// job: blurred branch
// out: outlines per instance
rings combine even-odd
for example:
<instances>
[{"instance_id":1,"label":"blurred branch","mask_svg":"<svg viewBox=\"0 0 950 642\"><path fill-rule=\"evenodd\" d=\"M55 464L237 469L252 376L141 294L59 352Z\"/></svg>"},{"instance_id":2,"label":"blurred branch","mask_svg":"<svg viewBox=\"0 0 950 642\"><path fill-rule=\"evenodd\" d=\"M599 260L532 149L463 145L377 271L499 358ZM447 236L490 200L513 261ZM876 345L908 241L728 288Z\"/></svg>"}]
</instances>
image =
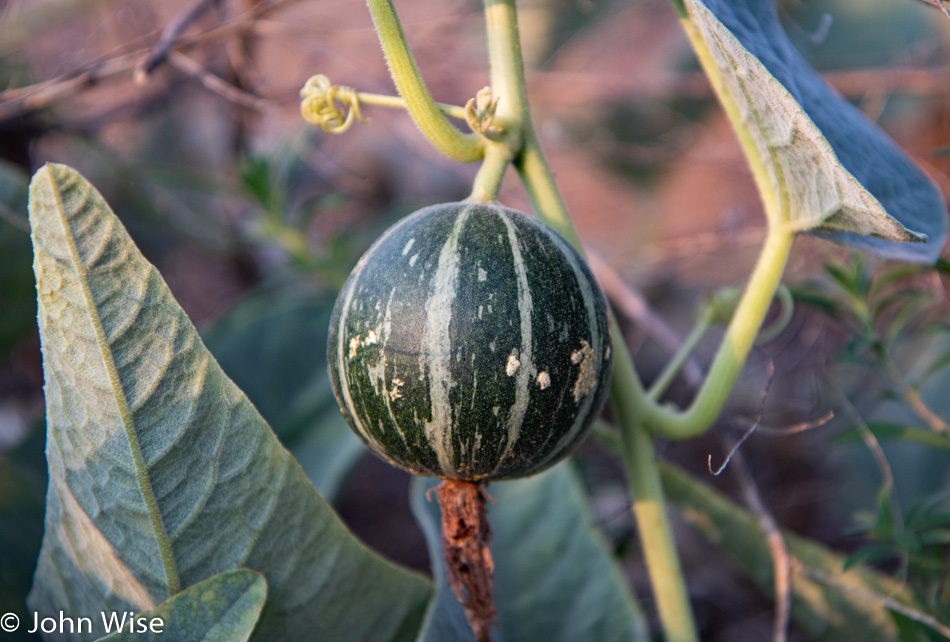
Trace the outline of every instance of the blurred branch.
<instances>
[{"instance_id":1,"label":"blurred branch","mask_svg":"<svg viewBox=\"0 0 950 642\"><path fill-rule=\"evenodd\" d=\"M147 55L136 67L134 74L135 82L139 84L146 82L148 75L167 59L183 33L213 5L219 4L221 0L196 0L192 5L174 17L163 29L157 42Z\"/></svg>"},{"instance_id":2,"label":"blurred branch","mask_svg":"<svg viewBox=\"0 0 950 642\"><path fill-rule=\"evenodd\" d=\"M25 113L42 109L59 100L75 98L77 93L107 81L111 81L130 73L142 58L148 54L151 48L141 48L134 51L84 65L48 80L23 87L0 92L0 120L5 120ZM298 0L272 0L263 3L229 21L194 36L180 39L176 50L182 52L206 46L254 28L254 22L267 15Z\"/></svg>"},{"instance_id":3,"label":"blurred branch","mask_svg":"<svg viewBox=\"0 0 950 642\"><path fill-rule=\"evenodd\" d=\"M662 318L653 311L641 293L624 283L619 274L596 254L588 250L587 254L588 262L598 282L604 290L606 295L617 306L617 311L639 324L663 349L672 354L678 351L683 340ZM702 381L702 369L694 359L690 358L686 361L682 371L683 376L691 388L698 388Z\"/></svg>"},{"instance_id":4,"label":"blurred branch","mask_svg":"<svg viewBox=\"0 0 950 642\"><path fill-rule=\"evenodd\" d=\"M199 80L205 88L225 98L235 104L257 111L263 111L268 102L227 82L218 76L205 69L201 64L189 57L177 51L170 51L168 57L169 63L177 69Z\"/></svg>"},{"instance_id":5,"label":"blurred branch","mask_svg":"<svg viewBox=\"0 0 950 642\"><path fill-rule=\"evenodd\" d=\"M712 467L712 454L708 456L707 464L710 474L717 476L721 474L730 463L746 440L753 434L759 425L761 418L764 413L765 405L768 397L768 393L772 384L775 370L773 361L767 361L766 381L760 396L760 401L754 422L751 425L742 435L738 441L729 451L722 464L714 471Z\"/></svg>"}]
</instances>

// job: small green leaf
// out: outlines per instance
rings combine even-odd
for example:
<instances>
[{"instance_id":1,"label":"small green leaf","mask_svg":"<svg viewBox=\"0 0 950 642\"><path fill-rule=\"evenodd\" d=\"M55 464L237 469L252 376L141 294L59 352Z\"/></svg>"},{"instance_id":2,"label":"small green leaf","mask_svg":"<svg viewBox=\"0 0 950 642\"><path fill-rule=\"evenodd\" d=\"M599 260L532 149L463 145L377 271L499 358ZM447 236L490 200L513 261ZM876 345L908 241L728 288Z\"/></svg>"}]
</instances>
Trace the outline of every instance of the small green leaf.
<instances>
[{"instance_id":1,"label":"small green leaf","mask_svg":"<svg viewBox=\"0 0 950 642\"><path fill-rule=\"evenodd\" d=\"M428 582L373 555L348 532L245 396L217 365L154 267L146 262L102 197L74 169L48 164L32 180L30 206L45 382L49 478L44 539L29 603L37 613L98 617L100 612L149 611L181 590L222 572L246 566L267 577L270 596L254 634L256 639L402 639L417 627L431 590Z\"/></svg>"},{"instance_id":2,"label":"small green leaf","mask_svg":"<svg viewBox=\"0 0 950 642\"><path fill-rule=\"evenodd\" d=\"M498 614L498 640L542 640L546 642L593 640L600 642L648 640L645 619L588 512L586 498L579 480L567 464L562 464L549 471L524 480L494 483L487 489L496 502L489 505L488 516L493 533L491 549L495 564L495 604ZM473 639L461 606L445 583L440 533L441 523L438 505L426 499L426 493L438 482L416 478L411 493L412 509L426 536L436 582L436 596L431 605L418 642L467 641Z\"/></svg>"},{"instance_id":3,"label":"small green leaf","mask_svg":"<svg viewBox=\"0 0 950 642\"><path fill-rule=\"evenodd\" d=\"M854 566L843 573L844 558L817 543L785 532L785 538L790 554L806 566L833 577L842 585L852 588L853 592L820 582L799 570L793 570L792 583L793 598L792 619L801 630L816 640L831 642L858 640L862 642L893 642L897 637L896 626L888 610L876 602L859 596L863 592L894 598L919 610L924 610L909 594L907 587L881 574L861 566ZM773 591L773 566L768 544L755 517L697 479L667 463L661 469L663 485L668 497L686 519L740 566L761 589L769 593Z\"/></svg>"},{"instance_id":4,"label":"small green leaf","mask_svg":"<svg viewBox=\"0 0 950 642\"><path fill-rule=\"evenodd\" d=\"M775 3L755 0L683 0L690 21L686 29L742 143L766 202L766 211L792 229L811 232L885 257L934 264L948 235L946 204L934 184L888 137L821 80L798 53L779 24Z\"/></svg>"},{"instance_id":5,"label":"small green leaf","mask_svg":"<svg viewBox=\"0 0 950 642\"><path fill-rule=\"evenodd\" d=\"M152 611L136 615L134 623L130 623L125 630L101 638L100 642L160 642L171 640L178 642L244 642L250 638L265 602L267 587L263 576L247 569L237 569L216 575L192 586L171 598ZM120 622L123 614L108 614L111 624Z\"/></svg>"}]
</instances>

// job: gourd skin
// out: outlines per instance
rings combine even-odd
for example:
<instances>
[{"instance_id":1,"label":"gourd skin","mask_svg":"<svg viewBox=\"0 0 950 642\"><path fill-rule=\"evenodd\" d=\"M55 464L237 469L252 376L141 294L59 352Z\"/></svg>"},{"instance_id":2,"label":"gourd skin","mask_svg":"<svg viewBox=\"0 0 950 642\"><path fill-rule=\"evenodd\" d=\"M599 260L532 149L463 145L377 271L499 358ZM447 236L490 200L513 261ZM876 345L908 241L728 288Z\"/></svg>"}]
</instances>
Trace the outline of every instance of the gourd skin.
<instances>
[{"instance_id":1,"label":"gourd skin","mask_svg":"<svg viewBox=\"0 0 950 642\"><path fill-rule=\"evenodd\" d=\"M348 422L362 441L383 458L414 473L464 481L481 481L528 476L550 467L568 455L584 437L606 398L612 361L605 301L582 257L548 226L519 212L493 204L465 202L438 205L419 210L387 230L358 262L338 297L332 317L328 347L328 362L333 389Z\"/></svg>"}]
</instances>

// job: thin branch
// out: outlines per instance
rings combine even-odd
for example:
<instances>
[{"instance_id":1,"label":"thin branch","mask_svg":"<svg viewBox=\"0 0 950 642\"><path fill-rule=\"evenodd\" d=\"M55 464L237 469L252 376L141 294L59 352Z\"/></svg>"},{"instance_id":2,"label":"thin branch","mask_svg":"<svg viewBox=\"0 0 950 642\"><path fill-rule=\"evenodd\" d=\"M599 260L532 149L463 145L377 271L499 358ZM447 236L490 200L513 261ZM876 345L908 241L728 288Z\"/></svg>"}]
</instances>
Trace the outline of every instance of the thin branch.
<instances>
[{"instance_id":1,"label":"thin branch","mask_svg":"<svg viewBox=\"0 0 950 642\"><path fill-rule=\"evenodd\" d=\"M141 84L147 81L147 77L168 58L170 53L174 49L183 33L213 5L218 4L221 0L195 0L191 5L172 19L162 31L157 42L147 55L136 67L134 73L134 79L136 83Z\"/></svg>"},{"instance_id":2,"label":"thin branch","mask_svg":"<svg viewBox=\"0 0 950 642\"><path fill-rule=\"evenodd\" d=\"M791 587L791 560L787 546L780 528L765 504L757 487L742 453L737 451L733 455L732 469L738 480L746 504L755 515L765 535L773 562L775 601L775 616L773 630L773 642L785 642L791 611L792 592Z\"/></svg>"},{"instance_id":3,"label":"thin branch","mask_svg":"<svg viewBox=\"0 0 950 642\"><path fill-rule=\"evenodd\" d=\"M675 354L684 340L655 313L646 301L642 294L625 283L617 272L595 253L587 250L588 262L598 282L604 290L606 295L614 304L619 312L637 323L658 345L671 354ZM689 358L683 368L682 374L689 386L695 389L701 385L703 377L701 367L695 359Z\"/></svg>"},{"instance_id":4,"label":"thin branch","mask_svg":"<svg viewBox=\"0 0 950 642\"><path fill-rule=\"evenodd\" d=\"M833 419L835 415L834 411L830 411L825 415L817 419L802 422L784 427L774 427L760 425L757 431L761 434L771 436L788 436L816 428L824 425Z\"/></svg>"},{"instance_id":5,"label":"thin branch","mask_svg":"<svg viewBox=\"0 0 950 642\"><path fill-rule=\"evenodd\" d=\"M712 467L712 454L708 456L707 465L710 473L715 476L720 475L726 468L744 443L755 431L759 425L763 413L769 390L773 380L775 368L773 363L770 359L767 363L766 382L761 393L759 406L756 415L756 417L750 428L745 431L738 441L728 453L725 459L719 468L714 471Z\"/></svg>"},{"instance_id":6,"label":"thin branch","mask_svg":"<svg viewBox=\"0 0 950 642\"><path fill-rule=\"evenodd\" d=\"M268 106L268 102L227 82L218 76L210 72L193 59L176 51L170 51L168 57L169 63L177 69L199 80L205 88L225 98L231 102L255 111L262 111Z\"/></svg>"},{"instance_id":7,"label":"thin branch","mask_svg":"<svg viewBox=\"0 0 950 642\"><path fill-rule=\"evenodd\" d=\"M873 603L900 614L916 622L926 625L950 640L950 628L932 616L906 605L892 597L879 594L864 588L847 584L828 574L818 569L805 565L797 559L793 557L791 561L793 572L799 573L816 581Z\"/></svg>"}]
</instances>

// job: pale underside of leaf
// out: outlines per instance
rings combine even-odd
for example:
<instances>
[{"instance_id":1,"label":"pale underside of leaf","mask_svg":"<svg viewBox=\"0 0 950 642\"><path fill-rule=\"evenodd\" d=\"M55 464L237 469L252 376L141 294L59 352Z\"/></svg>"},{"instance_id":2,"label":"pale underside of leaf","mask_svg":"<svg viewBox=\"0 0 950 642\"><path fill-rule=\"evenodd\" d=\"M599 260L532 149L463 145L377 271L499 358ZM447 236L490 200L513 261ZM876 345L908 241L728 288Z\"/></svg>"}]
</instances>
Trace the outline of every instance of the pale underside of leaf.
<instances>
[{"instance_id":1,"label":"pale underside of leaf","mask_svg":"<svg viewBox=\"0 0 950 642\"><path fill-rule=\"evenodd\" d=\"M819 79L792 46L779 25L773 3L767 0L707 0L685 0L689 21L702 43L693 42L702 59L705 51L713 68L707 70L734 126L754 149L746 149L755 172L763 175L767 212L794 231L810 231L896 259L934 261L948 233L944 201L930 180L881 131Z\"/></svg>"},{"instance_id":2,"label":"pale underside of leaf","mask_svg":"<svg viewBox=\"0 0 950 642\"><path fill-rule=\"evenodd\" d=\"M265 574L271 595L255 635L293 636L297 633L360 636L370 631L387 640L422 608L429 591L426 581L376 558L353 538L317 493L246 397L221 371L154 267L145 260L100 195L75 170L50 164L37 173L31 186L31 211L47 406L47 452L50 476L45 536L30 602L37 611L54 613L61 609L75 616L111 611L151 609L181 589L241 565ZM356 594L377 607L328 619L336 601Z\"/></svg>"}]
</instances>

